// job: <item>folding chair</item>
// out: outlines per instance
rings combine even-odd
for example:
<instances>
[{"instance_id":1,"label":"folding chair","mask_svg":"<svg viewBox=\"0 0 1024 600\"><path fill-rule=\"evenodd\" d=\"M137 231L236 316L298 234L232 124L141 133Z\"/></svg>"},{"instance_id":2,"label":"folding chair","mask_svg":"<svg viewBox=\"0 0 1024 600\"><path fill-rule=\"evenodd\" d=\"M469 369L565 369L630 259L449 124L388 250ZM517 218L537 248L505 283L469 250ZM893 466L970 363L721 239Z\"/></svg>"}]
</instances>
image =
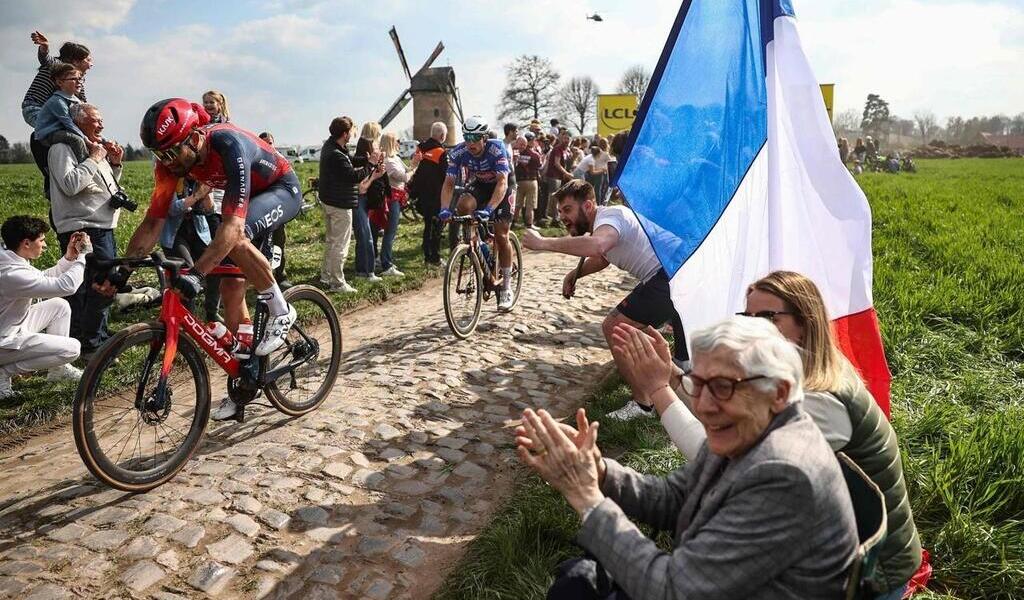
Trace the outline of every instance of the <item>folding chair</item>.
<instances>
[{"instance_id":1,"label":"folding chair","mask_svg":"<svg viewBox=\"0 0 1024 600\"><path fill-rule=\"evenodd\" d=\"M852 501L856 520L859 544L855 558L849 569L845 587L844 600L870 600L879 594L872 581L877 561L878 549L887 532L887 520L884 497L876 484L844 453L838 451L837 455Z\"/></svg>"}]
</instances>

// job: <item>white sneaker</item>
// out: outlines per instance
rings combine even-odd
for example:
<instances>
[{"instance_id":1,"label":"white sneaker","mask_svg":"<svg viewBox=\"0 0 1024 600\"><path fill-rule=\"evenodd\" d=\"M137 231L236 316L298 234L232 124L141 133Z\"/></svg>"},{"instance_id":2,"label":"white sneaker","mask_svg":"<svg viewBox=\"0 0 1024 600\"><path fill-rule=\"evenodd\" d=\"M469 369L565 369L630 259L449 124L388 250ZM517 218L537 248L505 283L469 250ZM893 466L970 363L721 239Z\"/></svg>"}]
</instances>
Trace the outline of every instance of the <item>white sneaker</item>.
<instances>
[{"instance_id":1,"label":"white sneaker","mask_svg":"<svg viewBox=\"0 0 1024 600\"><path fill-rule=\"evenodd\" d=\"M356 274L356 277L366 279L371 282L378 282L382 279L374 273L370 274Z\"/></svg>"},{"instance_id":2,"label":"white sneaker","mask_svg":"<svg viewBox=\"0 0 1024 600\"><path fill-rule=\"evenodd\" d=\"M285 344L287 334L297 319L297 314L295 308L289 304L287 314L270 318L266 326L264 337L257 347L255 352L256 356L266 356L278 349Z\"/></svg>"},{"instance_id":3,"label":"white sneaker","mask_svg":"<svg viewBox=\"0 0 1024 600\"><path fill-rule=\"evenodd\" d=\"M539 232L541 230L535 225L530 225L526 228L528 229Z\"/></svg>"},{"instance_id":4,"label":"white sneaker","mask_svg":"<svg viewBox=\"0 0 1024 600\"><path fill-rule=\"evenodd\" d=\"M609 413L606 416L611 419L619 421L627 421L643 417L651 417L655 415L654 411L644 410L636 401L631 399L624 406L617 410Z\"/></svg>"},{"instance_id":5,"label":"white sneaker","mask_svg":"<svg viewBox=\"0 0 1024 600\"><path fill-rule=\"evenodd\" d=\"M504 312L508 312L512 310L513 304L513 295L511 289L503 289L498 291L498 310Z\"/></svg>"},{"instance_id":6,"label":"white sneaker","mask_svg":"<svg viewBox=\"0 0 1024 600\"><path fill-rule=\"evenodd\" d=\"M11 397L16 393L13 390L11 376L4 372L0 372L0 401Z\"/></svg>"},{"instance_id":7,"label":"white sneaker","mask_svg":"<svg viewBox=\"0 0 1024 600\"><path fill-rule=\"evenodd\" d=\"M400 271L393 265L382 272L381 275L383 277L403 277L404 273Z\"/></svg>"},{"instance_id":8,"label":"white sneaker","mask_svg":"<svg viewBox=\"0 0 1024 600\"><path fill-rule=\"evenodd\" d=\"M49 369L47 376L47 381L77 380L81 378L83 374L82 370L75 367L70 364L66 364Z\"/></svg>"},{"instance_id":9,"label":"white sneaker","mask_svg":"<svg viewBox=\"0 0 1024 600\"><path fill-rule=\"evenodd\" d=\"M211 413L211 419L215 421L221 421L233 418L238 411L238 406L229 398L225 398L217 409Z\"/></svg>"},{"instance_id":10,"label":"white sneaker","mask_svg":"<svg viewBox=\"0 0 1024 600\"><path fill-rule=\"evenodd\" d=\"M353 293L358 291L357 289L346 282L342 282L342 283L329 286L327 290L331 292L342 293Z\"/></svg>"}]
</instances>

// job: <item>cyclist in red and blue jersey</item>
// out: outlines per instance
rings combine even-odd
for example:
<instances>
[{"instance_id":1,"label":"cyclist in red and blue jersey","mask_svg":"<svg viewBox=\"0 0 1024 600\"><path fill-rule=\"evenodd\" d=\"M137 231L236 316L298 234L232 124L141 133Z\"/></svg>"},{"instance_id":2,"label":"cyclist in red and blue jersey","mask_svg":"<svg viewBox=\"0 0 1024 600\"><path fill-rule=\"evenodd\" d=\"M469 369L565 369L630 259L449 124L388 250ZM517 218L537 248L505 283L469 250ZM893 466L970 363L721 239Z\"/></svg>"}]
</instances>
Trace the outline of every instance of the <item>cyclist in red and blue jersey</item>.
<instances>
[{"instance_id":1,"label":"cyclist in red and blue jersey","mask_svg":"<svg viewBox=\"0 0 1024 600\"><path fill-rule=\"evenodd\" d=\"M159 159L154 172L155 186L147 212L128 245L127 256L142 256L151 251L160 234L179 179L186 176L224 192L222 203L222 222L210 244L191 269L175 283L187 296L195 296L202 288L205 275L227 258L238 266L259 293L258 299L266 303L269 316L263 339L255 342L255 355L265 356L281 347L296 318L295 309L287 303L274 278L269 260L272 232L294 218L300 211L302 201L299 181L288 160L255 135L227 123L208 125L209 117L200 106L180 98L158 101L144 115L140 132L143 144ZM245 297L246 281L223 277L220 286L228 329L236 333L239 324L249 318ZM228 398L213 417L219 419L233 417L238 408Z\"/></svg>"},{"instance_id":2,"label":"cyclist in red and blue jersey","mask_svg":"<svg viewBox=\"0 0 1024 600\"><path fill-rule=\"evenodd\" d=\"M477 218L490 221L493 225L498 259L502 277L502 285L498 292L498 309L504 311L510 310L514 301L510 287L512 256L512 250L509 240L509 232L515 205L515 196L509 186L510 163L503 141L496 139L488 139L488 126L482 117L473 116L466 119L463 125L464 142L455 146L448 154L448 167L441 194L441 205L447 207L440 211L438 218L444 222L452 216L452 200L455 184L461 169L465 169L467 187L459 199L456 208L459 215L474 213Z\"/></svg>"}]
</instances>

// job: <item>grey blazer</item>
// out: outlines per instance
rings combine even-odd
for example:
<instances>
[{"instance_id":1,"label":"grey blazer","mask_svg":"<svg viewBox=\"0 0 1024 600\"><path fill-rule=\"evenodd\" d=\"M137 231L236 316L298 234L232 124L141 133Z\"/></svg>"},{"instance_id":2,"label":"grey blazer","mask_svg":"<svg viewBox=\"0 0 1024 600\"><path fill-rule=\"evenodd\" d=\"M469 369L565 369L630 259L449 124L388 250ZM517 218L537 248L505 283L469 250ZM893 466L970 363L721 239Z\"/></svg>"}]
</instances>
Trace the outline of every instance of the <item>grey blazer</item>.
<instances>
[{"instance_id":1,"label":"grey blazer","mask_svg":"<svg viewBox=\"0 0 1024 600\"><path fill-rule=\"evenodd\" d=\"M607 473L601 489L608 497L589 514L579 531L578 542L594 556L632 600L663 599L840 599L846 571L853 559L858 542L853 508L837 459L818 428L797 403L777 414L756 446L735 461L709 453L706 442L695 460L665 477L642 475L606 458ZM661 551L629 518L661 530L674 532L673 552Z\"/></svg>"}]
</instances>

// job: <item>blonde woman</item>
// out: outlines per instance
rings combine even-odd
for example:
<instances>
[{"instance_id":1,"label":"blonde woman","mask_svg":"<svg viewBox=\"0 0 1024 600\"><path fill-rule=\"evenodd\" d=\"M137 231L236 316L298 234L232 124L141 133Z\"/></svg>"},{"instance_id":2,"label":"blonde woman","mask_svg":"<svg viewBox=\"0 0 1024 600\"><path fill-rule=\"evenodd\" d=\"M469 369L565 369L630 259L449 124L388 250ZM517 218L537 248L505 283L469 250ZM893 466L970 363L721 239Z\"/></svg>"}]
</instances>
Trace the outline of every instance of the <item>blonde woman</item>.
<instances>
[{"instance_id":1,"label":"blonde woman","mask_svg":"<svg viewBox=\"0 0 1024 600\"><path fill-rule=\"evenodd\" d=\"M885 497L888 533L880 549L875 581L881 593L876 599L899 599L921 562L921 544L911 512L896 433L854 369L838 348L821 294L813 282L800 273L776 270L748 287L745 311L738 314L769 320L801 353L805 377L802 407L812 418L833 451L843 451L877 484ZM674 443L689 460L695 459L706 439L705 427L687 410L692 402L674 378L673 389L655 389L649 398ZM646 332L651 339L621 326L613 333L612 352L627 363L623 374L637 390L646 389L643 373L650 372L654 364L668 362L670 358L667 342L652 328ZM718 434L727 435L730 426L722 426Z\"/></svg>"},{"instance_id":2,"label":"blonde woman","mask_svg":"<svg viewBox=\"0 0 1024 600\"><path fill-rule=\"evenodd\" d=\"M372 282L381 280L375 273L375 248L369 216L369 211L366 192L360 192L357 207L353 213L353 233L356 241L355 250L355 263L356 277L367 279ZM376 122L368 122L362 127L361 132L352 161L355 169L366 168L368 172L373 171L381 158L378 151L378 145L381 134L381 126Z\"/></svg>"},{"instance_id":3,"label":"blonde woman","mask_svg":"<svg viewBox=\"0 0 1024 600\"><path fill-rule=\"evenodd\" d=\"M409 174L402 159L398 156L399 144L398 137L393 133L389 132L382 135L380 143L380 149L384 158L383 165L388 177L391 193L387 201L388 208L387 212L388 218L380 248L381 275L385 277L403 277L403 273L397 269L393 261L393 244L396 236L401 214L402 197L407 198L406 185L409 178ZM377 230L375 226L372 230L373 235L374 247L377 248Z\"/></svg>"},{"instance_id":4,"label":"blonde woman","mask_svg":"<svg viewBox=\"0 0 1024 600\"><path fill-rule=\"evenodd\" d=\"M230 121L230 116L227 99L221 92L214 90L209 90L203 94L202 99L204 108L211 118L211 123L222 123Z\"/></svg>"}]
</instances>

